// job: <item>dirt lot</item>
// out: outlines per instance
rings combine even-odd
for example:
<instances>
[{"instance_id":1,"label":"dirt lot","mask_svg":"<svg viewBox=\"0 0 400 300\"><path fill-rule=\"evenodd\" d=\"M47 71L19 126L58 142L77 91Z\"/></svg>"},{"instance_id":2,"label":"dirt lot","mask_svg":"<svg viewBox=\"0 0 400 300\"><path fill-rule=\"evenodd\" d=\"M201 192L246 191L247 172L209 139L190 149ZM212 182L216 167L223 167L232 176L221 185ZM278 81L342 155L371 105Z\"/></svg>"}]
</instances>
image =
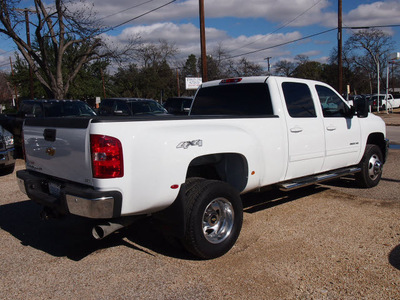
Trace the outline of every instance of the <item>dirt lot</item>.
<instances>
[{"instance_id":1,"label":"dirt lot","mask_svg":"<svg viewBox=\"0 0 400 300\"><path fill-rule=\"evenodd\" d=\"M160 233L154 229L150 219L142 221L102 241L95 241L89 236L93 222L75 217L58 220L43 221L39 219L40 208L18 190L14 173L0 178L1 197L0 202L0 299L221 299L400 299L400 170L398 166L400 159L400 150L390 150L382 181L378 187L366 190L356 188L351 178L288 193L276 191L248 195L243 198L245 209L243 229L236 245L228 254L218 259L207 261L195 260L185 252L168 244ZM23 168L23 161L18 160L17 170Z\"/></svg>"},{"instance_id":2,"label":"dirt lot","mask_svg":"<svg viewBox=\"0 0 400 300\"><path fill-rule=\"evenodd\" d=\"M400 126L400 108L397 108L392 111L393 112L387 113L386 111L380 112L375 112L375 114L381 117L385 122L387 126Z\"/></svg>"}]
</instances>

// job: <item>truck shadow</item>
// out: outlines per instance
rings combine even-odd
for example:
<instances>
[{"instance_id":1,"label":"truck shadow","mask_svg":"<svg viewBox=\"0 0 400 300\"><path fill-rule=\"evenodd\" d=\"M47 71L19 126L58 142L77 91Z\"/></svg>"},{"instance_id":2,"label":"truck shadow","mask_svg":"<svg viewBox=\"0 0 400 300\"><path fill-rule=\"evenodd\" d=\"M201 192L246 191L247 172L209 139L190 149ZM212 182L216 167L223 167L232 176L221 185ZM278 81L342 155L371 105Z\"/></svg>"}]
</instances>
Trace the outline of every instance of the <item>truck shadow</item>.
<instances>
[{"instance_id":1,"label":"truck shadow","mask_svg":"<svg viewBox=\"0 0 400 300\"><path fill-rule=\"evenodd\" d=\"M95 252L110 248L121 246L125 246L137 251L144 252L150 255L154 255L153 251L164 255L186 259L190 259L190 256L182 249L172 246L161 233L153 225L152 218L145 218L101 240L94 239L91 234L93 226L99 224L99 220L94 220L73 216L69 216L59 219L42 220L40 217L41 207L32 201L28 200L0 206L0 228L8 232L20 241L21 245L32 247L56 257L66 257L77 262Z\"/></svg>"},{"instance_id":2,"label":"truck shadow","mask_svg":"<svg viewBox=\"0 0 400 300\"><path fill-rule=\"evenodd\" d=\"M395 268L399 270L400 270L400 245L398 245L390 252L389 257L389 263Z\"/></svg>"},{"instance_id":3,"label":"truck shadow","mask_svg":"<svg viewBox=\"0 0 400 300\"><path fill-rule=\"evenodd\" d=\"M336 187L354 189L360 189L360 188L356 181L354 177L350 176L345 177L347 176L337 179L321 183L325 186L329 186ZM382 181L398 183L400 182L400 180L384 177L382 177L381 180Z\"/></svg>"},{"instance_id":4,"label":"truck shadow","mask_svg":"<svg viewBox=\"0 0 400 300\"><path fill-rule=\"evenodd\" d=\"M248 193L242 196L243 204L243 209L245 213L253 213L289 202L308 196L322 192L328 189L328 188L317 185L312 185L300 189L287 192L288 191L282 191L278 189L272 189L267 191L261 192Z\"/></svg>"},{"instance_id":5,"label":"truck shadow","mask_svg":"<svg viewBox=\"0 0 400 300\"><path fill-rule=\"evenodd\" d=\"M100 221L73 216L69 216L59 219L42 220L40 217L41 207L32 201L28 200L0 206L0 228L20 240L21 245L32 247L56 257L66 257L75 261L79 261L93 253L106 249L121 246L125 246L152 256L157 254L187 260L198 260L185 250L178 240L165 237L152 218L148 217L136 222L101 240L95 240L91 234L93 226L97 225ZM313 186L288 193L277 190L250 194L243 196L244 213L253 213L263 210L316 193L327 189L319 186Z\"/></svg>"}]
</instances>

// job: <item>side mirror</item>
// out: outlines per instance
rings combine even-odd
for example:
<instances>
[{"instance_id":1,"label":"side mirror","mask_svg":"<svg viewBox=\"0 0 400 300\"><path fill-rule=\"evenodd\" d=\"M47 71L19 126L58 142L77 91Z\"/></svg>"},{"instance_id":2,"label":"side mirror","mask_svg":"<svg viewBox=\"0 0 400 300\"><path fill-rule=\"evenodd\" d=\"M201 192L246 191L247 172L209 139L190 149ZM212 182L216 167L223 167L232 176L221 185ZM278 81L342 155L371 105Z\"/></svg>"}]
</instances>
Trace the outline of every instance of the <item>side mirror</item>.
<instances>
[{"instance_id":1,"label":"side mirror","mask_svg":"<svg viewBox=\"0 0 400 300\"><path fill-rule=\"evenodd\" d=\"M368 117L369 109L368 101L365 99L358 99L355 103L355 108L357 115L357 117L361 118L365 118Z\"/></svg>"}]
</instances>

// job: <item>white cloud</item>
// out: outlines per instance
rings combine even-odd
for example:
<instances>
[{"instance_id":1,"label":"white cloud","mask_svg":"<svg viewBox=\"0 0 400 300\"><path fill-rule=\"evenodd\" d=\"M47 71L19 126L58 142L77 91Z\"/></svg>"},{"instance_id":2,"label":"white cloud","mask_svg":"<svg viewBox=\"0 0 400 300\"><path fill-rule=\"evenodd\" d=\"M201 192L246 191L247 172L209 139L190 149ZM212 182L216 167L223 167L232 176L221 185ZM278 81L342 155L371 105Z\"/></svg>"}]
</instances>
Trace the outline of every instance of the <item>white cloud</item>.
<instances>
[{"instance_id":1,"label":"white cloud","mask_svg":"<svg viewBox=\"0 0 400 300\"><path fill-rule=\"evenodd\" d=\"M261 18L273 22L285 24L289 22L291 26L303 26L318 23L326 19L324 15L323 10L330 6L329 0L294 0L290 1L284 0L248 0L244 2L241 0L207 0L205 3L205 14L206 18L221 18L225 17L246 18ZM98 17L107 25L113 26L138 16L167 3L158 1L143 1L143 5L138 6L127 0L110 2L105 0L98 0L94 2L94 8L98 13ZM199 5L198 0L188 0L173 3L142 17L132 24L139 22L147 24L155 22L160 22L182 20L194 18L198 18L199 12Z\"/></svg>"},{"instance_id":2,"label":"white cloud","mask_svg":"<svg viewBox=\"0 0 400 300\"><path fill-rule=\"evenodd\" d=\"M317 56L319 56L321 53L321 51L317 50L311 50L306 52L300 53L307 56L312 59L312 57Z\"/></svg>"},{"instance_id":3,"label":"white cloud","mask_svg":"<svg viewBox=\"0 0 400 300\"><path fill-rule=\"evenodd\" d=\"M207 27L206 29L207 47L207 53L211 54L219 45L232 56L237 56L269 47L273 47L265 51L260 51L246 56L247 59L260 63L268 56L278 57L287 54L291 53L283 47L274 47L275 45L279 45L302 37L301 33L297 31L284 34L278 33L279 34L259 35L247 36L243 35L236 37L229 36L225 31ZM115 45L123 45L133 36L141 35L141 41L145 43L158 43L159 40L164 39L178 48L180 52L177 57L178 60L185 60L191 54L200 55L200 36L198 27L192 24L176 24L168 22L146 25L134 26L124 29L118 36L110 36L104 35L109 41Z\"/></svg>"},{"instance_id":4,"label":"white cloud","mask_svg":"<svg viewBox=\"0 0 400 300\"><path fill-rule=\"evenodd\" d=\"M398 24L400 21L400 1L388 1L384 2L380 1L370 4L364 4L359 6L355 9L350 11L344 18L344 22L349 24L351 26L364 26Z\"/></svg>"}]
</instances>

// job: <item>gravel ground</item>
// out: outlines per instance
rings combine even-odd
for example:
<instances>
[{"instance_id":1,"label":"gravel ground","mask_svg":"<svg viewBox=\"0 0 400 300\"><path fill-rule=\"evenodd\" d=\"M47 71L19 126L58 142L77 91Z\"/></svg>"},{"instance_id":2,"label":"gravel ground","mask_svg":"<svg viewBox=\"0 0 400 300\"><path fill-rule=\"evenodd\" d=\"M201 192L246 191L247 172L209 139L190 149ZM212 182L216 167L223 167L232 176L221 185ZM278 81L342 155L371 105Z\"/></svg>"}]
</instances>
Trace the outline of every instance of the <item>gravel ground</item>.
<instances>
[{"instance_id":1,"label":"gravel ground","mask_svg":"<svg viewBox=\"0 0 400 300\"><path fill-rule=\"evenodd\" d=\"M400 195L399 191L400 173L398 166L400 159L400 150L390 150L382 181L378 186L372 189L357 189L351 177L346 179L287 193L276 191L245 195L243 199L245 209L243 229L237 243L229 253L220 258L207 261L196 260L181 249L171 246L153 226L150 219L144 220L101 241L92 240L89 233L94 222L77 217L70 217L60 220L41 221L39 217L40 208L19 191L15 179L15 173L0 178L1 197L0 202L0 299L224 299L400 299ZM18 160L16 170L24 168L23 161Z\"/></svg>"}]
</instances>

